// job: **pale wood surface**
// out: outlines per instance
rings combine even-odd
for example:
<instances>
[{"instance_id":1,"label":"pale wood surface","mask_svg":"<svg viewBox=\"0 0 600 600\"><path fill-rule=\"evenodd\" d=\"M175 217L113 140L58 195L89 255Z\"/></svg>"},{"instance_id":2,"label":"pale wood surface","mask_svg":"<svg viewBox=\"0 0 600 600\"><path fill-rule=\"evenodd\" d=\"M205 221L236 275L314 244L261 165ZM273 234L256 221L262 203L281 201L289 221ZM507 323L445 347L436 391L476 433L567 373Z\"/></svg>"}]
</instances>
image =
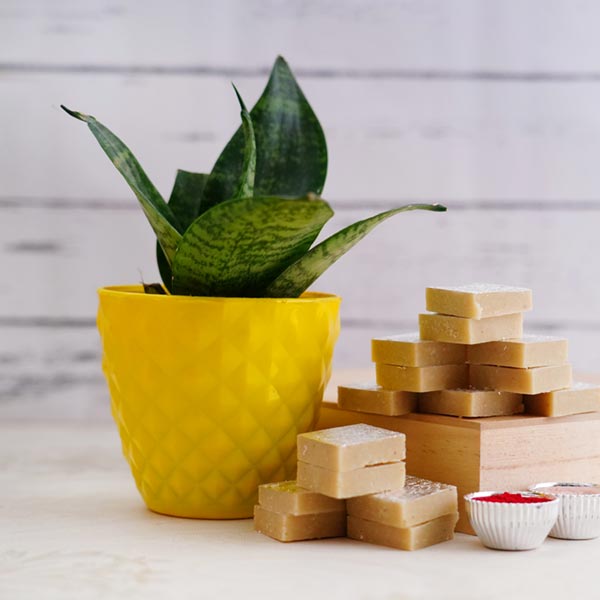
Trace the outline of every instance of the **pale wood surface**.
<instances>
[{"instance_id":1,"label":"pale wood surface","mask_svg":"<svg viewBox=\"0 0 600 600\"><path fill-rule=\"evenodd\" d=\"M144 509L120 451L115 427L105 425L2 422L0 426L0 532L0 597L12 600L91 600L111 598L151 599L276 598L319 598L431 600L491 600L541 598L587 597L597 588L597 566L600 559L600 540L573 542L549 539L536 552L514 553L485 550L476 538L460 534L452 541L410 554L344 539L283 545L253 532L251 521L196 521L158 516Z\"/></svg>"},{"instance_id":2,"label":"pale wood surface","mask_svg":"<svg viewBox=\"0 0 600 600\"><path fill-rule=\"evenodd\" d=\"M497 208L510 213L531 210L529 227L539 227L547 212L597 211L598 181L593 154L598 153L600 120L595 110L600 94L600 85L590 81L576 84L507 82L372 80L350 77L324 79L299 76L300 83L324 127L329 147L329 170L324 196L338 205L367 208L409 200L444 201L456 210L470 209L484 219L483 210ZM19 114L21 119L2 118L3 136L11 140L11 152L1 156L2 200L35 200L47 207L60 200L64 209L138 208L135 200L115 169L108 163L89 131L61 111L60 104L93 114L124 139L163 194L170 192L176 169L208 171L237 126L238 110L228 74L193 77L134 76L15 72L0 77L0 106L4 115ZM265 76L241 76L233 77L249 105L255 101L265 84ZM514 237L508 230L497 243ZM177 110L169 110L173 98L177 98Z\"/></svg>"},{"instance_id":3,"label":"pale wood surface","mask_svg":"<svg viewBox=\"0 0 600 600\"><path fill-rule=\"evenodd\" d=\"M563 334L571 340L570 356L577 368L592 371L600 364L599 319L600 291L594 262L600 251L596 222L599 208L600 74L597 62L600 40L595 33L600 4L592 0L481 1L411 0L334 0L329 2L240 0L175 0L168 4L154 0L4 0L0 7L0 134L4 150L0 157L0 260L4 274L0 288L0 417L94 418L104 413L107 399L99 371L99 346L94 326L97 286L156 279L152 234L132 195L82 124L70 120L57 106L62 102L98 116L126 139L162 193L168 194L176 168L208 170L236 125L239 113L229 83L234 79L250 104L258 95L275 54L287 56L323 124L329 142L330 168L325 194L339 213L328 231L386 207L414 200L441 201L451 208L446 215L405 214L383 225L316 284L343 297L343 331L335 356L336 367L356 367L369 363L369 338L415 328L425 285L488 280L533 287L535 310L525 320L529 331Z\"/></svg>"},{"instance_id":4,"label":"pale wood surface","mask_svg":"<svg viewBox=\"0 0 600 600\"><path fill-rule=\"evenodd\" d=\"M416 71L430 76L475 75L532 75L565 78L574 73L591 78L598 69L595 53L599 47L594 23L598 7L594 0L578 0L575 11L570 0L507 0L502 3L484 0L462 0L456 4L441 0L354 1L330 2L239 0L172 0L167 11L160 0L109 1L103 0L54 0L50 5L44 0L3 0L0 27L1 37L6 41L2 61L8 65L51 66L58 68L85 66L107 69L118 67L159 67L203 73L203 69L258 70L272 59L273 46L296 61L304 69L323 74L345 72L352 64L355 71L373 76ZM73 53L69 40L79 49ZM28 44L18 43L27 38Z\"/></svg>"}]
</instances>

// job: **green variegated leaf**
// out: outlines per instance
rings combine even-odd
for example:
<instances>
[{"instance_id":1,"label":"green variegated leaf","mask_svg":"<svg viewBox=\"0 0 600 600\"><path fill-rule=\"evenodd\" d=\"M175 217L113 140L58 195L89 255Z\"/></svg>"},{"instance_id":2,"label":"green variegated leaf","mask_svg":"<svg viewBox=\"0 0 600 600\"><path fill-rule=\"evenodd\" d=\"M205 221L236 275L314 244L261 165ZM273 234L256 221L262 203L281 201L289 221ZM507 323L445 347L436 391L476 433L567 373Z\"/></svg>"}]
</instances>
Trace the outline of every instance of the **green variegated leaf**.
<instances>
[{"instance_id":1,"label":"green variegated leaf","mask_svg":"<svg viewBox=\"0 0 600 600\"><path fill-rule=\"evenodd\" d=\"M73 117L86 123L100 145L114 165L122 175L138 199L147 218L151 225L168 260L172 262L179 241L181 237L177 220L167 204L145 173L135 157L124 143L107 128L99 122L92 116L73 111L61 105L62 109Z\"/></svg>"},{"instance_id":2,"label":"green variegated leaf","mask_svg":"<svg viewBox=\"0 0 600 600\"><path fill-rule=\"evenodd\" d=\"M181 228L179 232L183 233L187 228L196 218L200 211L200 203L204 186L208 177L207 174L189 172L178 169L173 189L170 196L168 204ZM170 266L159 243L157 241L157 262L160 274L165 286L170 292L172 284L172 274Z\"/></svg>"},{"instance_id":3,"label":"green variegated leaf","mask_svg":"<svg viewBox=\"0 0 600 600\"><path fill-rule=\"evenodd\" d=\"M353 224L336 233L313 248L290 266L267 287L265 295L269 297L297 297L309 287L319 276L379 224L398 213L415 210L446 211L445 207L438 204L414 204L387 211Z\"/></svg>"},{"instance_id":4,"label":"green variegated leaf","mask_svg":"<svg viewBox=\"0 0 600 600\"><path fill-rule=\"evenodd\" d=\"M324 135L318 120L284 59L279 56L274 65L267 85L260 98L250 113L254 129L257 152L254 194L258 196L293 196L300 197L310 192L320 194L324 185L327 169L327 149ZM202 211L233 197L243 169L245 143L243 131L240 127L231 139L214 165L203 194Z\"/></svg>"},{"instance_id":5,"label":"green variegated leaf","mask_svg":"<svg viewBox=\"0 0 600 600\"><path fill-rule=\"evenodd\" d=\"M242 99L235 85L233 87L240 105L243 132L244 136L244 154L242 172L238 187L233 196L235 198L245 198L254 196L254 188L256 165L256 143L252 120Z\"/></svg>"},{"instance_id":6,"label":"green variegated leaf","mask_svg":"<svg viewBox=\"0 0 600 600\"><path fill-rule=\"evenodd\" d=\"M197 218L183 235L173 263L173 294L236 297L261 297L267 285L308 250L326 221L332 216L333 212L325 201L311 197L300 199L289 199L270 197L237 198L217 205Z\"/></svg>"},{"instance_id":7,"label":"green variegated leaf","mask_svg":"<svg viewBox=\"0 0 600 600\"><path fill-rule=\"evenodd\" d=\"M179 171L168 205L163 199L127 146L94 117L62 108L70 115L86 123L102 148L136 195L158 239L157 258L164 284L143 284L147 293L165 294L165 289L175 294L233 297L297 297L313 283L321 274L381 222L398 213L417 209L442 211L446 208L438 205L411 205L388 211L351 225L310 249L320 231L333 212L326 202L315 197L323 190L327 169L327 151L323 130L284 59L279 56L273 67L267 86L250 114L234 85L240 106L242 123L217 160L210 175Z\"/></svg>"}]
</instances>

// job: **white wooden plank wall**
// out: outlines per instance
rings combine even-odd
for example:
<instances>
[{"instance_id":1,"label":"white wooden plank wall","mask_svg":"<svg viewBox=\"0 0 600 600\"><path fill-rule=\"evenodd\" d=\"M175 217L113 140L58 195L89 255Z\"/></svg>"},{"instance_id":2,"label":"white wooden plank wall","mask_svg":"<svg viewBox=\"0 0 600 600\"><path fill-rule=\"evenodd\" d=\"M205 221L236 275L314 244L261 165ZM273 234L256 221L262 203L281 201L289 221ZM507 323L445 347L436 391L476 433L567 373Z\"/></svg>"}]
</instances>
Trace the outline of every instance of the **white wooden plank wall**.
<instances>
[{"instance_id":1,"label":"white wooden plank wall","mask_svg":"<svg viewBox=\"0 0 600 600\"><path fill-rule=\"evenodd\" d=\"M85 129L58 110L59 103L96 115L125 139L164 194L169 192L176 168L207 171L237 124L238 112L229 82L234 79L250 104L261 90L273 59L279 52L289 60L326 130L330 153L330 172L325 193L338 212L330 231L380 209L415 200L446 202L448 214L407 214L385 224L324 276L316 287L343 295L343 332L335 355L338 368L368 365L370 336L414 328L426 284L485 280L526 285L534 288L535 310L526 318L529 330L569 336L574 365L581 371L600 371L600 167L600 39L597 34L600 6L596 0L257 0L172 1L112 0L1 0L0 9L0 253L3 276L0 286L0 417L108 418L107 396L100 372L99 344L94 326L95 289L102 285L157 280L151 232L128 189Z\"/></svg>"}]
</instances>

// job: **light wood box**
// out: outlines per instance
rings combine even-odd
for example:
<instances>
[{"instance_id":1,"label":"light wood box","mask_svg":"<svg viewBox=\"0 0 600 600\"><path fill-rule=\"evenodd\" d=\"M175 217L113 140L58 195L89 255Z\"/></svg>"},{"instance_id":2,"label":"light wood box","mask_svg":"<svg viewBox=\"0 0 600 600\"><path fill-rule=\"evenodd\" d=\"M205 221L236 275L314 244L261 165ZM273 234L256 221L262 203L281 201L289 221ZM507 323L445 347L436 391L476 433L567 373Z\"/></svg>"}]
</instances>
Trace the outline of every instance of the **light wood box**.
<instances>
[{"instance_id":1,"label":"light wood box","mask_svg":"<svg viewBox=\"0 0 600 600\"><path fill-rule=\"evenodd\" d=\"M414 414L394 417L340 410L335 403L324 402L317 428L321 429L350 424L365 423L404 433L407 437L407 472L413 475L458 486L460 516L456 531L473 534L464 509L463 495L482 490L524 490L534 483L549 481L569 481L600 482L600 412L562 417L540 417L525 415L470 419L428 414Z\"/></svg>"}]
</instances>

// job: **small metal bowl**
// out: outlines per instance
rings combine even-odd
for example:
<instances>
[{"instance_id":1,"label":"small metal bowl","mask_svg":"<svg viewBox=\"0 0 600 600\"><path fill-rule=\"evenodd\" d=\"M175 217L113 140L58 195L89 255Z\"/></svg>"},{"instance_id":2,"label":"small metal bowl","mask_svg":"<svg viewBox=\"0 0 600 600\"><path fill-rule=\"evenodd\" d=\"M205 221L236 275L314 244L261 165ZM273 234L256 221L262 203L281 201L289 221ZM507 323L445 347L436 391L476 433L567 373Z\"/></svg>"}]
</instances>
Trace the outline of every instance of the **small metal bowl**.
<instances>
[{"instance_id":1,"label":"small metal bowl","mask_svg":"<svg viewBox=\"0 0 600 600\"><path fill-rule=\"evenodd\" d=\"M559 482L538 483L530 488L534 492L552 495L560 499L560 508L557 522L550 532L550 536L555 538L575 540L592 539L600 536L600 485L589 483ZM582 488L593 490L595 487L597 492L584 492Z\"/></svg>"},{"instance_id":2,"label":"small metal bowl","mask_svg":"<svg viewBox=\"0 0 600 600\"><path fill-rule=\"evenodd\" d=\"M520 491L516 492L525 496L539 496L551 498L549 501L537 503L520 503L486 502L475 499L502 493L497 491L486 491L469 494L465 496L466 510L473 528L481 541L486 547L503 550L528 550L540 547L557 520L559 509L559 502L558 498L537 492Z\"/></svg>"}]
</instances>

